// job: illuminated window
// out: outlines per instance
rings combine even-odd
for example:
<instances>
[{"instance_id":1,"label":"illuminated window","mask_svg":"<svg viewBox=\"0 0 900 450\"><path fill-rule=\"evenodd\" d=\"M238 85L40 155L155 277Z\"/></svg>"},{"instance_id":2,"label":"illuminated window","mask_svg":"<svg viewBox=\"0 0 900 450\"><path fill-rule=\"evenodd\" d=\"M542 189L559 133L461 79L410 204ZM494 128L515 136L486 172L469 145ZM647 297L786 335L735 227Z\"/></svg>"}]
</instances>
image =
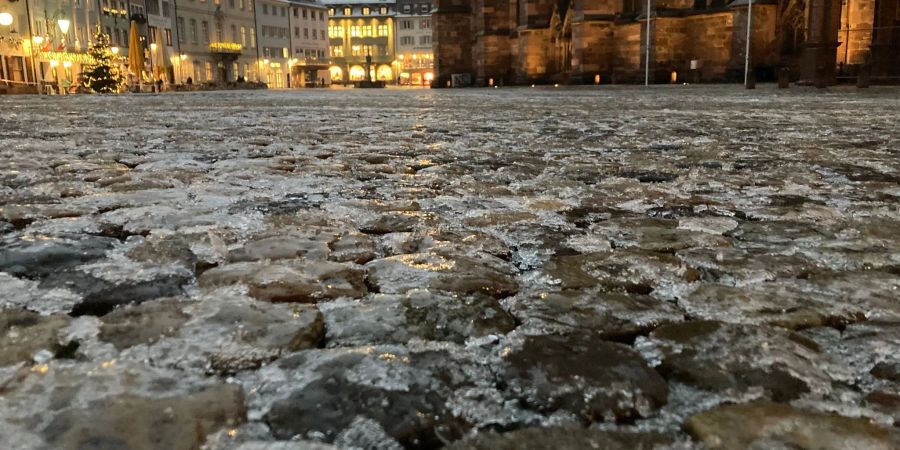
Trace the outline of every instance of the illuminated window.
<instances>
[{"instance_id":1,"label":"illuminated window","mask_svg":"<svg viewBox=\"0 0 900 450\"><path fill-rule=\"evenodd\" d=\"M388 36L388 27L386 24L382 24L377 26L378 36Z\"/></svg>"},{"instance_id":2,"label":"illuminated window","mask_svg":"<svg viewBox=\"0 0 900 450\"><path fill-rule=\"evenodd\" d=\"M349 76L351 81L360 81L365 79L365 71L362 66L355 65L350 68Z\"/></svg>"},{"instance_id":3,"label":"illuminated window","mask_svg":"<svg viewBox=\"0 0 900 450\"><path fill-rule=\"evenodd\" d=\"M351 55L354 56L360 56L364 55L363 51L363 47L359 45L354 45L352 46L351 47Z\"/></svg>"},{"instance_id":4,"label":"illuminated window","mask_svg":"<svg viewBox=\"0 0 900 450\"><path fill-rule=\"evenodd\" d=\"M330 49L333 57L342 57L344 56L343 51L343 47L339 46L337 47L331 47Z\"/></svg>"},{"instance_id":5,"label":"illuminated window","mask_svg":"<svg viewBox=\"0 0 900 450\"><path fill-rule=\"evenodd\" d=\"M329 8L328 11L329 16L335 16L335 9L333 8Z\"/></svg>"},{"instance_id":6,"label":"illuminated window","mask_svg":"<svg viewBox=\"0 0 900 450\"><path fill-rule=\"evenodd\" d=\"M350 31L350 33L351 37L361 37L361 27L359 26L351 26Z\"/></svg>"},{"instance_id":7,"label":"illuminated window","mask_svg":"<svg viewBox=\"0 0 900 450\"><path fill-rule=\"evenodd\" d=\"M385 6L381 6L380 9L380 14L383 15L387 15L388 11L388 8Z\"/></svg>"},{"instance_id":8,"label":"illuminated window","mask_svg":"<svg viewBox=\"0 0 900 450\"><path fill-rule=\"evenodd\" d=\"M341 80L343 77L343 71L340 67L336 66L331 66L329 70L330 74L332 80Z\"/></svg>"},{"instance_id":9,"label":"illuminated window","mask_svg":"<svg viewBox=\"0 0 900 450\"><path fill-rule=\"evenodd\" d=\"M362 14L365 15L370 15L371 10L370 9L369 7L363 7L362 10Z\"/></svg>"},{"instance_id":10,"label":"illuminated window","mask_svg":"<svg viewBox=\"0 0 900 450\"><path fill-rule=\"evenodd\" d=\"M346 16L350 16L352 13L352 9L349 7L345 7L344 10L344 15Z\"/></svg>"},{"instance_id":11,"label":"illuminated window","mask_svg":"<svg viewBox=\"0 0 900 450\"><path fill-rule=\"evenodd\" d=\"M369 37L373 36L373 28L371 25L367 25L362 27L362 36Z\"/></svg>"}]
</instances>

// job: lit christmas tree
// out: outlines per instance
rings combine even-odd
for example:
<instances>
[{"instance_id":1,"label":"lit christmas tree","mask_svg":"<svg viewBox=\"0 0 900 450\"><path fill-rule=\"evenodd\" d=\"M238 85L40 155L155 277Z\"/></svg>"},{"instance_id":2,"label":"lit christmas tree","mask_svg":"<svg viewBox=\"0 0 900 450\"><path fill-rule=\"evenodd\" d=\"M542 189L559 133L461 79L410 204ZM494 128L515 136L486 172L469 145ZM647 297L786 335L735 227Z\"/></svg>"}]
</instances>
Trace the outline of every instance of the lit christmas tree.
<instances>
[{"instance_id":1,"label":"lit christmas tree","mask_svg":"<svg viewBox=\"0 0 900 450\"><path fill-rule=\"evenodd\" d=\"M115 93L119 92L124 80L118 70L117 65L112 62L113 55L110 50L110 40L109 36L103 33L101 28L98 26L93 42L88 49L88 53L93 59L95 63L86 65L82 73L83 83L85 87L97 93Z\"/></svg>"}]
</instances>

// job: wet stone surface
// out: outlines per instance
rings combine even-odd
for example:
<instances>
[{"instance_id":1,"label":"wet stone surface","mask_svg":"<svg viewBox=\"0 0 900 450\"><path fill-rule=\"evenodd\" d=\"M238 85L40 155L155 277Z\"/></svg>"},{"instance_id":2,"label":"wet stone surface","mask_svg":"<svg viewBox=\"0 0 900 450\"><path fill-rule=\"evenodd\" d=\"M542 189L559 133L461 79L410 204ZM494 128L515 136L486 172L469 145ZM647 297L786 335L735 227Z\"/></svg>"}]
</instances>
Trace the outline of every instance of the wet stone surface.
<instances>
[{"instance_id":1,"label":"wet stone surface","mask_svg":"<svg viewBox=\"0 0 900 450\"><path fill-rule=\"evenodd\" d=\"M104 448L226 450L628 448L900 448L900 214L899 99L896 89L749 91L730 86L669 86L650 90L606 86L580 89L413 90L202 93L152 96L3 97L0 103L0 339L0 440L22 450Z\"/></svg>"}]
</instances>

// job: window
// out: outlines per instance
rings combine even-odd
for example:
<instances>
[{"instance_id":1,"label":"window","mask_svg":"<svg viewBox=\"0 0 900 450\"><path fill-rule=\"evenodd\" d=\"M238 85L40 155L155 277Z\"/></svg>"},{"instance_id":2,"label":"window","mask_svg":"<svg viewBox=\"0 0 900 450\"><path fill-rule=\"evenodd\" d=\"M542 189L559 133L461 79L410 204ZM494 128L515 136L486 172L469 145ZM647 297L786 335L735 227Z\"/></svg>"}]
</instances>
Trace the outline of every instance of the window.
<instances>
[{"instance_id":1,"label":"window","mask_svg":"<svg viewBox=\"0 0 900 450\"><path fill-rule=\"evenodd\" d=\"M426 36L421 36L419 37L420 45L430 45L431 43L431 36L425 35Z\"/></svg>"},{"instance_id":2,"label":"window","mask_svg":"<svg viewBox=\"0 0 900 450\"><path fill-rule=\"evenodd\" d=\"M289 52L288 48L282 48L282 57L286 59L287 58L289 57Z\"/></svg>"},{"instance_id":3,"label":"window","mask_svg":"<svg viewBox=\"0 0 900 450\"><path fill-rule=\"evenodd\" d=\"M218 42L222 42L224 41L224 37L223 26L221 22L217 20L215 25L216 27L216 41Z\"/></svg>"},{"instance_id":4,"label":"window","mask_svg":"<svg viewBox=\"0 0 900 450\"><path fill-rule=\"evenodd\" d=\"M318 39L317 32L318 31L317 29L313 29L312 32L312 38L314 39Z\"/></svg>"},{"instance_id":5,"label":"window","mask_svg":"<svg viewBox=\"0 0 900 450\"><path fill-rule=\"evenodd\" d=\"M281 7L281 17L286 17L287 15L287 8L285 7Z\"/></svg>"},{"instance_id":6,"label":"window","mask_svg":"<svg viewBox=\"0 0 900 450\"><path fill-rule=\"evenodd\" d=\"M402 8L402 12L405 14L407 14L411 13L411 5L407 4L404 4Z\"/></svg>"},{"instance_id":7,"label":"window","mask_svg":"<svg viewBox=\"0 0 900 450\"><path fill-rule=\"evenodd\" d=\"M190 27L191 39L192 43L197 44L198 42L197 24L196 19L191 18L193 19L190 19Z\"/></svg>"},{"instance_id":8,"label":"window","mask_svg":"<svg viewBox=\"0 0 900 450\"><path fill-rule=\"evenodd\" d=\"M361 31L361 27L359 26L351 26L350 29L350 36L353 37L360 37L362 36Z\"/></svg>"},{"instance_id":9,"label":"window","mask_svg":"<svg viewBox=\"0 0 900 450\"><path fill-rule=\"evenodd\" d=\"M229 0L229 7L234 10L236 5L235 0ZM237 66L235 65L235 74L237 69L236 68Z\"/></svg>"},{"instance_id":10,"label":"window","mask_svg":"<svg viewBox=\"0 0 900 450\"><path fill-rule=\"evenodd\" d=\"M363 56L364 54L362 51L362 46L358 45L354 45L352 46L351 47L351 55L354 56Z\"/></svg>"},{"instance_id":11,"label":"window","mask_svg":"<svg viewBox=\"0 0 900 450\"><path fill-rule=\"evenodd\" d=\"M302 16L305 20L307 17L307 15L308 13L306 9L302 9Z\"/></svg>"},{"instance_id":12,"label":"window","mask_svg":"<svg viewBox=\"0 0 900 450\"><path fill-rule=\"evenodd\" d=\"M343 11L345 16L350 16L352 13L352 8L348 7L345 7Z\"/></svg>"},{"instance_id":13,"label":"window","mask_svg":"<svg viewBox=\"0 0 900 450\"><path fill-rule=\"evenodd\" d=\"M298 16L298 9L296 8L292 8L293 17L297 18Z\"/></svg>"},{"instance_id":14,"label":"window","mask_svg":"<svg viewBox=\"0 0 900 450\"><path fill-rule=\"evenodd\" d=\"M207 61L206 63L205 61L205 80L210 81L212 80L212 67L211 63Z\"/></svg>"},{"instance_id":15,"label":"window","mask_svg":"<svg viewBox=\"0 0 900 450\"><path fill-rule=\"evenodd\" d=\"M321 12L319 14L319 19L320 21L324 21L324 14L325 13Z\"/></svg>"},{"instance_id":16,"label":"window","mask_svg":"<svg viewBox=\"0 0 900 450\"><path fill-rule=\"evenodd\" d=\"M209 43L210 41L209 26L208 22L204 20L204 21L201 22L201 35L204 43Z\"/></svg>"},{"instance_id":17,"label":"window","mask_svg":"<svg viewBox=\"0 0 900 450\"><path fill-rule=\"evenodd\" d=\"M419 9L422 14L426 14L430 12L431 8L432 7L428 4L420 4L419 7Z\"/></svg>"},{"instance_id":18,"label":"window","mask_svg":"<svg viewBox=\"0 0 900 450\"><path fill-rule=\"evenodd\" d=\"M370 25L366 25L362 27L362 36L366 37L370 37L373 36L373 27Z\"/></svg>"},{"instance_id":19,"label":"window","mask_svg":"<svg viewBox=\"0 0 900 450\"><path fill-rule=\"evenodd\" d=\"M414 45L414 37L410 36L402 36L401 39L401 45Z\"/></svg>"},{"instance_id":20,"label":"window","mask_svg":"<svg viewBox=\"0 0 900 450\"><path fill-rule=\"evenodd\" d=\"M380 36L384 37L388 36L388 25L384 24L382 24L377 26L377 35Z\"/></svg>"},{"instance_id":21,"label":"window","mask_svg":"<svg viewBox=\"0 0 900 450\"><path fill-rule=\"evenodd\" d=\"M249 33L248 32L249 36L250 46L251 48L255 48L256 47L255 38L255 33L251 33L253 32Z\"/></svg>"},{"instance_id":22,"label":"window","mask_svg":"<svg viewBox=\"0 0 900 450\"><path fill-rule=\"evenodd\" d=\"M179 17L176 22L178 39L179 43L184 43L186 34L185 31L185 26L184 19L183 17Z\"/></svg>"},{"instance_id":23,"label":"window","mask_svg":"<svg viewBox=\"0 0 900 450\"><path fill-rule=\"evenodd\" d=\"M404 19L400 21L400 29L408 30L413 29L413 21L408 19Z\"/></svg>"},{"instance_id":24,"label":"window","mask_svg":"<svg viewBox=\"0 0 900 450\"><path fill-rule=\"evenodd\" d=\"M363 7L362 10L362 14L365 15L370 15L371 10L370 9L369 7Z\"/></svg>"},{"instance_id":25,"label":"window","mask_svg":"<svg viewBox=\"0 0 900 450\"><path fill-rule=\"evenodd\" d=\"M172 30L168 28L164 30L165 40L165 42L167 46L172 46L173 44L172 34Z\"/></svg>"},{"instance_id":26,"label":"window","mask_svg":"<svg viewBox=\"0 0 900 450\"><path fill-rule=\"evenodd\" d=\"M160 13L159 3L158 0L147 0L146 3L146 10L147 14L159 15Z\"/></svg>"},{"instance_id":27,"label":"window","mask_svg":"<svg viewBox=\"0 0 900 450\"><path fill-rule=\"evenodd\" d=\"M420 22L420 28L423 29L429 29L430 27L430 21L429 19L425 19Z\"/></svg>"},{"instance_id":28,"label":"window","mask_svg":"<svg viewBox=\"0 0 900 450\"><path fill-rule=\"evenodd\" d=\"M380 9L380 14L383 15L387 15L388 11L388 8L385 6L381 6Z\"/></svg>"},{"instance_id":29,"label":"window","mask_svg":"<svg viewBox=\"0 0 900 450\"><path fill-rule=\"evenodd\" d=\"M343 47L339 46L337 47L332 47L330 48L332 56L335 57L343 57Z\"/></svg>"},{"instance_id":30,"label":"window","mask_svg":"<svg viewBox=\"0 0 900 450\"><path fill-rule=\"evenodd\" d=\"M236 25L232 24L230 27L231 31L231 42L236 43L241 42L237 39L239 38Z\"/></svg>"},{"instance_id":31,"label":"window","mask_svg":"<svg viewBox=\"0 0 900 450\"><path fill-rule=\"evenodd\" d=\"M240 29L241 36L241 40L240 41L243 48L247 48L246 29L244 26L241 26Z\"/></svg>"},{"instance_id":32,"label":"window","mask_svg":"<svg viewBox=\"0 0 900 450\"><path fill-rule=\"evenodd\" d=\"M171 16L170 5L169 1L164 0L161 5L161 8L162 16L167 18Z\"/></svg>"},{"instance_id":33,"label":"window","mask_svg":"<svg viewBox=\"0 0 900 450\"><path fill-rule=\"evenodd\" d=\"M299 38L300 34L299 31L299 27L294 27L294 36L295 38Z\"/></svg>"},{"instance_id":34,"label":"window","mask_svg":"<svg viewBox=\"0 0 900 450\"><path fill-rule=\"evenodd\" d=\"M268 14L268 4L263 4L263 14Z\"/></svg>"},{"instance_id":35,"label":"window","mask_svg":"<svg viewBox=\"0 0 900 450\"><path fill-rule=\"evenodd\" d=\"M308 28L304 28L304 38L307 39L309 38L309 30Z\"/></svg>"},{"instance_id":36,"label":"window","mask_svg":"<svg viewBox=\"0 0 900 450\"><path fill-rule=\"evenodd\" d=\"M239 7L242 11L243 10L245 9L245 5L244 1L246 0L238 0Z\"/></svg>"},{"instance_id":37,"label":"window","mask_svg":"<svg viewBox=\"0 0 900 450\"><path fill-rule=\"evenodd\" d=\"M152 26L148 26L148 30L149 40L150 43L156 43L156 37L157 27Z\"/></svg>"},{"instance_id":38,"label":"window","mask_svg":"<svg viewBox=\"0 0 900 450\"><path fill-rule=\"evenodd\" d=\"M335 16L335 9L333 8L329 8L328 11L329 16Z\"/></svg>"}]
</instances>

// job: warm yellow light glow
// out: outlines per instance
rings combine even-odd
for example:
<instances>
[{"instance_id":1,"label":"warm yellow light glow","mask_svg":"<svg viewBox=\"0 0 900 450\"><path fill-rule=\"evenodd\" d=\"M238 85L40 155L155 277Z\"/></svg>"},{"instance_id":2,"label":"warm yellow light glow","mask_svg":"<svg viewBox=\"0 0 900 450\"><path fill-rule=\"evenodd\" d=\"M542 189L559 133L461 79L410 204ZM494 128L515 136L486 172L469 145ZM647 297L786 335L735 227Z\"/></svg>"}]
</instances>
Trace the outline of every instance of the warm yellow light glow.
<instances>
[{"instance_id":1,"label":"warm yellow light glow","mask_svg":"<svg viewBox=\"0 0 900 450\"><path fill-rule=\"evenodd\" d=\"M72 62L70 61L64 61L63 64L64 68L70 68L72 66Z\"/></svg>"},{"instance_id":2,"label":"warm yellow light glow","mask_svg":"<svg viewBox=\"0 0 900 450\"><path fill-rule=\"evenodd\" d=\"M4 13L0 13L0 26L10 26L13 22L13 17L10 13L6 12L2 12Z\"/></svg>"},{"instance_id":3,"label":"warm yellow light glow","mask_svg":"<svg viewBox=\"0 0 900 450\"><path fill-rule=\"evenodd\" d=\"M181 54L180 57L181 60L183 61L187 59L187 55L185 54Z\"/></svg>"},{"instance_id":4,"label":"warm yellow light glow","mask_svg":"<svg viewBox=\"0 0 900 450\"><path fill-rule=\"evenodd\" d=\"M58 19L57 23L63 35L67 34L70 27L71 23L69 20L65 19Z\"/></svg>"},{"instance_id":5,"label":"warm yellow light glow","mask_svg":"<svg viewBox=\"0 0 900 450\"><path fill-rule=\"evenodd\" d=\"M426 81L432 81L434 77L433 73L429 72L425 73L424 77Z\"/></svg>"},{"instance_id":6,"label":"warm yellow light glow","mask_svg":"<svg viewBox=\"0 0 900 450\"><path fill-rule=\"evenodd\" d=\"M35 36L32 38L35 44L39 45L43 43L44 39L42 36Z\"/></svg>"},{"instance_id":7,"label":"warm yellow light glow","mask_svg":"<svg viewBox=\"0 0 900 450\"><path fill-rule=\"evenodd\" d=\"M340 67L336 66L331 66L329 69L330 75L332 80L339 80L343 79L343 71Z\"/></svg>"},{"instance_id":8,"label":"warm yellow light glow","mask_svg":"<svg viewBox=\"0 0 900 450\"><path fill-rule=\"evenodd\" d=\"M222 53L222 52L235 53L240 53L242 49L242 45L240 43L226 42L211 42L210 45L210 51Z\"/></svg>"},{"instance_id":9,"label":"warm yellow light glow","mask_svg":"<svg viewBox=\"0 0 900 450\"><path fill-rule=\"evenodd\" d=\"M57 67L59 65L59 61L55 60L51 60L49 63L50 67Z\"/></svg>"},{"instance_id":10,"label":"warm yellow light glow","mask_svg":"<svg viewBox=\"0 0 900 450\"><path fill-rule=\"evenodd\" d=\"M678 76L676 71L672 71L671 73L670 80L673 84L677 82L677 80Z\"/></svg>"},{"instance_id":11,"label":"warm yellow light glow","mask_svg":"<svg viewBox=\"0 0 900 450\"><path fill-rule=\"evenodd\" d=\"M113 55L118 55L119 51L120 51L119 47L113 47L110 49Z\"/></svg>"},{"instance_id":12,"label":"warm yellow light glow","mask_svg":"<svg viewBox=\"0 0 900 450\"><path fill-rule=\"evenodd\" d=\"M154 51L154 53L157 49L157 44L155 43L151 43L150 46L151 51Z\"/></svg>"}]
</instances>

